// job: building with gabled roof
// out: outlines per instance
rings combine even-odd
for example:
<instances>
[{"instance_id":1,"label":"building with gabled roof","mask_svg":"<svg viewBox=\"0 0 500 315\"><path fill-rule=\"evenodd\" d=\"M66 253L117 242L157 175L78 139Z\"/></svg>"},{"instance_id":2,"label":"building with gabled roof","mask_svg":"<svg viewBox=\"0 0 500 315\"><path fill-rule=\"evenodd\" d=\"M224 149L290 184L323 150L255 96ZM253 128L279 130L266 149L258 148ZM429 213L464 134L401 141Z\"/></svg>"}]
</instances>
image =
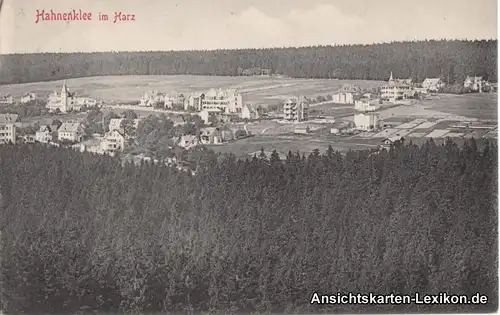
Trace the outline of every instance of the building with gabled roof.
<instances>
[{"instance_id":1,"label":"building with gabled roof","mask_svg":"<svg viewBox=\"0 0 500 315\"><path fill-rule=\"evenodd\" d=\"M464 88L467 88L473 91L477 91L481 92L482 90L482 88L485 82L482 76L472 76L474 77L467 76L465 80L464 81Z\"/></svg>"},{"instance_id":2,"label":"building with gabled roof","mask_svg":"<svg viewBox=\"0 0 500 315\"><path fill-rule=\"evenodd\" d=\"M180 137L177 143L177 145L185 149L189 149L194 147L200 145L200 138L195 135L184 135Z\"/></svg>"},{"instance_id":3,"label":"building with gabled roof","mask_svg":"<svg viewBox=\"0 0 500 315\"><path fill-rule=\"evenodd\" d=\"M0 95L0 104L5 105L9 105L14 103L14 100L12 96L7 94L8 95Z\"/></svg>"},{"instance_id":4,"label":"building with gabled roof","mask_svg":"<svg viewBox=\"0 0 500 315\"><path fill-rule=\"evenodd\" d=\"M59 128L57 131L58 136L58 140L63 141L80 142L83 138L84 132L83 127L80 122L69 121L67 122L63 122L63 123Z\"/></svg>"},{"instance_id":5,"label":"building with gabled roof","mask_svg":"<svg viewBox=\"0 0 500 315\"><path fill-rule=\"evenodd\" d=\"M248 104L244 105L241 111L240 115L242 119L251 119L249 120L259 119L260 117L259 113L255 105L251 104Z\"/></svg>"},{"instance_id":6,"label":"building with gabled roof","mask_svg":"<svg viewBox=\"0 0 500 315\"><path fill-rule=\"evenodd\" d=\"M122 126L122 122L126 120L125 118L114 118L110 119L109 127L109 131L122 129L121 124ZM132 120L134 128L137 129L140 121L140 119L134 119Z\"/></svg>"},{"instance_id":7,"label":"building with gabled roof","mask_svg":"<svg viewBox=\"0 0 500 315\"><path fill-rule=\"evenodd\" d=\"M394 79L391 71L390 77L387 84L381 87L381 99L386 100L392 102L405 99L412 97L414 93L412 85L408 83L409 79L405 80Z\"/></svg>"},{"instance_id":8,"label":"building with gabled roof","mask_svg":"<svg viewBox=\"0 0 500 315\"><path fill-rule=\"evenodd\" d=\"M222 122L228 122L230 118L226 115L224 113L221 109L215 108L206 108L199 112L198 115L202 120L204 124L208 125L209 124L213 121Z\"/></svg>"},{"instance_id":9,"label":"building with gabled roof","mask_svg":"<svg viewBox=\"0 0 500 315\"><path fill-rule=\"evenodd\" d=\"M42 125L35 135L35 140L42 143L48 143L54 140L55 133L56 133L58 129L56 125Z\"/></svg>"},{"instance_id":10,"label":"building with gabled roof","mask_svg":"<svg viewBox=\"0 0 500 315\"><path fill-rule=\"evenodd\" d=\"M437 92L444 87L445 84L444 83L441 78L426 78L422 83L422 87L426 89L430 92Z\"/></svg>"},{"instance_id":11,"label":"building with gabled roof","mask_svg":"<svg viewBox=\"0 0 500 315\"><path fill-rule=\"evenodd\" d=\"M29 102L37 100L36 99L36 94L32 92L28 92L30 93L25 93L20 99L20 103L23 104L29 103Z\"/></svg>"},{"instance_id":12,"label":"building with gabled roof","mask_svg":"<svg viewBox=\"0 0 500 315\"><path fill-rule=\"evenodd\" d=\"M201 93L192 93L187 97L185 98L184 105L184 110L188 111L189 110L200 111L202 108L202 104L205 97L205 94Z\"/></svg>"},{"instance_id":13,"label":"building with gabled roof","mask_svg":"<svg viewBox=\"0 0 500 315\"><path fill-rule=\"evenodd\" d=\"M115 129L114 130L108 131L104 136L102 139L101 144L101 149L105 152L111 153L115 153L124 149L126 145L126 138L123 132Z\"/></svg>"},{"instance_id":14,"label":"building with gabled roof","mask_svg":"<svg viewBox=\"0 0 500 315\"><path fill-rule=\"evenodd\" d=\"M391 146L393 145L400 144L404 144L405 138L400 136L394 136L392 137L386 138L382 140L381 148L390 149Z\"/></svg>"}]
</instances>

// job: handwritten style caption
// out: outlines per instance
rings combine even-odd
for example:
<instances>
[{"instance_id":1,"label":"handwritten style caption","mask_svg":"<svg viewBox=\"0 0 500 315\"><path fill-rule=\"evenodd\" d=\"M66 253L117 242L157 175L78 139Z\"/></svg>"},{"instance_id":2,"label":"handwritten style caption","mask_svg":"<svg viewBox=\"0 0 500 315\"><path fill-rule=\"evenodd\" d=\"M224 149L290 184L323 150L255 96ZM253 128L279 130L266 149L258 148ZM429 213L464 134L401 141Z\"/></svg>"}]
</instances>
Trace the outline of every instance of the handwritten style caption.
<instances>
[{"instance_id":1,"label":"handwritten style caption","mask_svg":"<svg viewBox=\"0 0 500 315\"><path fill-rule=\"evenodd\" d=\"M39 22L54 21L92 21L94 16L92 12L87 12L80 9L75 9L68 12L55 12L52 10L36 10L35 24L38 24ZM99 12L98 15L98 21L107 22L111 22L115 23L124 22L136 21L136 15L123 12L117 10L114 14L114 18L110 19L110 15Z\"/></svg>"}]
</instances>

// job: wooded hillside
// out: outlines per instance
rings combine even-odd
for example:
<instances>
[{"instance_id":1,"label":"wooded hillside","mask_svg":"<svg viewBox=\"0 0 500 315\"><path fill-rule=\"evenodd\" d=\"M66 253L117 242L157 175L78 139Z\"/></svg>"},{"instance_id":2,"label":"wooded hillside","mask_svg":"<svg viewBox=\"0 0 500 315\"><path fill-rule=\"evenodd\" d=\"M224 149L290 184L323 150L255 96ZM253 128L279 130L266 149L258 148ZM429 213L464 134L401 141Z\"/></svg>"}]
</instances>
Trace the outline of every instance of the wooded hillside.
<instances>
[{"instance_id":1,"label":"wooded hillside","mask_svg":"<svg viewBox=\"0 0 500 315\"><path fill-rule=\"evenodd\" d=\"M295 48L253 49L201 51L155 52L50 53L30 54L0 55L0 84L54 80L79 77L113 75L178 75L182 74L201 75L218 75L233 76L245 73L249 69L268 69L273 73L299 78L324 78L386 80L392 70L396 77L406 78L411 77L420 82L427 77L442 77L447 81L460 83L468 75L481 75L495 83L497 79L497 40L481 41L442 40L436 41L402 42L368 45L338 46L326 46Z\"/></svg>"},{"instance_id":2,"label":"wooded hillside","mask_svg":"<svg viewBox=\"0 0 500 315\"><path fill-rule=\"evenodd\" d=\"M279 160L276 153L269 157L261 156L245 161L207 151L199 160L199 175L194 176L166 167L147 164L122 166L117 159L38 145L5 146L0 149L0 191L4 201L0 211L3 304L9 312L72 313L77 310L119 310L245 312L331 312L383 311L468 310L494 311L497 301L497 146L489 142L480 151L472 140L462 150L451 142L442 147L430 142L420 147L411 145L376 154L365 151L350 152L344 156L329 149L324 155L316 151L308 157L290 153L284 161ZM313 292L332 295L337 292L376 293L411 293L486 294L490 298L488 305L434 305L427 307L415 305L350 305L321 307L309 304Z\"/></svg>"}]
</instances>

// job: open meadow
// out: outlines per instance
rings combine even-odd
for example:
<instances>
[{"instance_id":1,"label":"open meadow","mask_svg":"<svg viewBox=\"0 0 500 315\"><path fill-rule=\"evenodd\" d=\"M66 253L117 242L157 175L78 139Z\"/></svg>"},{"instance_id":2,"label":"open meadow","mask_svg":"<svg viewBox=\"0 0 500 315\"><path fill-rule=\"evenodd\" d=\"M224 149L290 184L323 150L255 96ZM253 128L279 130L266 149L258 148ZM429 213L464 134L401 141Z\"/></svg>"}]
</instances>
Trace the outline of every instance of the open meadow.
<instances>
[{"instance_id":1,"label":"open meadow","mask_svg":"<svg viewBox=\"0 0 500 315\"><path fill-rule=\"evenodd\" d=\"M215 151L223 153L233 153L239 158L251 157L254 154L259 154L262 147L267 154L275 149L283 159L289 151L303 153L307 155L317 148L323 154L328 148L330 144L335 151L345 152L357 149L368 149L377 148L380 143L380 139L342 139L333 135L318 134L312 135L275 135L273 136L260 134L252 137L221 145L212 145L206 146Z\"/></svg>"},{"instance_id":2,"label":"open meadow","mask_svg":"<svg viewBox=\"0 0 500 315\"><path fill-rule=\"evenodd\" d=\"M370 89L381 86L383 82L379 81L311 79L276 78L264 76L238 77L177 75L179 76L112 76L77 78L66 80L67 87L78 95L96 98L110 104L138 101L144 92L154 90L161 92L170 92L175 91L181 93L206 92L211 88L234 88L245 94L246 100L251 103L270 105L277 104L290 97L302 95L312 97L333 93L344 84L354 84L366 89ZM0 94L9 93L16 99L26 92L35 92L43 100L50 93L61 88L63 81L41 82L0 86Z\"/></svg>"},{"instance_id":3,"label":"open meadow","mask_svg":"<svg viewBox=\"0 0 500 315\"><path fill-rule=\"evenodd\" d=\"M434 98L423 101L421 105L427 109L431 109L436 111L483 120L490 120L497 121L497 113L498 97L497 93L473 93L471 94L458 95L440 94Z\"/></svg>"}]
</instances>

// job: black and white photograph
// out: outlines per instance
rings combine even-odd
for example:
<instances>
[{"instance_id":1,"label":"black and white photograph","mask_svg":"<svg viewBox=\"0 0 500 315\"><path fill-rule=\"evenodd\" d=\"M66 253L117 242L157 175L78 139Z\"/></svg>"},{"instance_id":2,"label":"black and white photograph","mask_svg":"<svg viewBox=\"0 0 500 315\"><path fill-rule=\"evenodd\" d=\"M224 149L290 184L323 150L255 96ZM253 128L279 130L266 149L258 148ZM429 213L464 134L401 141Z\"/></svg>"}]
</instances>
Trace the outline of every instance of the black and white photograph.
<instances>
[{"instance_id":1,"label":"black and white photograph","mask_svg":"<svg viewBox=\"0 0 500 315\"><path fill-rule=\"evenodd\" d=\"M497 0L489 0L144 0L0 0L0 314L101 315L142 314L339 314L498 313L498 105Z\"/></svg>"}]
</instances>

